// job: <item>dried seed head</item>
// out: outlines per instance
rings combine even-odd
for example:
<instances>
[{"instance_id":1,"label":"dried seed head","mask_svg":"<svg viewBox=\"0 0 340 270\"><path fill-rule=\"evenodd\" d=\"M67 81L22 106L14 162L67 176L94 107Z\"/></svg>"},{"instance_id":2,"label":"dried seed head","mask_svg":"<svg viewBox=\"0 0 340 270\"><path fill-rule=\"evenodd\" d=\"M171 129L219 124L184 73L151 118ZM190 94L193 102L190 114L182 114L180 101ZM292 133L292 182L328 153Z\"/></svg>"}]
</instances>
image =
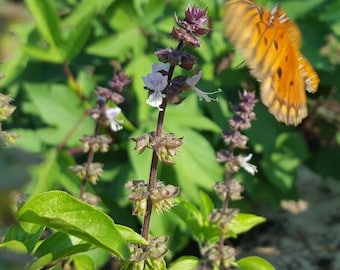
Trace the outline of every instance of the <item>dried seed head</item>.
<instances>
[{"instance_id":1,"label":"dried seed head","mask_svg":"<svg viewBox=\"0 0 340 270\"><path fill-rule=\"evenodd\" d=\"M134 205L133 210L133 215L140 216L144 216L145 214L147 203L147 199L149 195L148 187L146 183L142 180L133 180L135 181L130 181L126 183L125 187L130 190L133 191L128 195L129 200L133 201Z\"/></svg>"},{"instance_id":2,"label":"dried seed head","mask_svg":"<svg viewBox=\"0 0 340 270\"><path fill-rule=\"evenodd\" d=\"M228 228L230 225L233 219L238 215L239 211L239 209L228 208L224 210L222 209L214 209L209 218L210 218L211 222L218 225L222 228Z\"/></svg>"},{"instance_id":3,"label":"dried seed head","mask_svg":"<svg viewBox=\"0 0 340 270\"><path fill-rule=\"evenodd\" d=\"M165 186L161 181L157 181L156 186L156 187L150 190L150 197L157 212L161 212L160 213L168 211L173 207L176 205L175 197L179 194L180 190L179 188L172 185L169 185Z\"/></svg>"},{"instance_id":4,"label":"dried seed head","mask_svg":"<svg viewBox=\"0 0 340 270\"><path fill-rule=\"evenodd\" d=\"M4 120L8 119L9 115L10 117L12 113L13 113L16 108L16 106L10 105L10 103L12 100L11 96L9 95L0 94L0 121L4 121Z\"/></svg>"}]
</instances>

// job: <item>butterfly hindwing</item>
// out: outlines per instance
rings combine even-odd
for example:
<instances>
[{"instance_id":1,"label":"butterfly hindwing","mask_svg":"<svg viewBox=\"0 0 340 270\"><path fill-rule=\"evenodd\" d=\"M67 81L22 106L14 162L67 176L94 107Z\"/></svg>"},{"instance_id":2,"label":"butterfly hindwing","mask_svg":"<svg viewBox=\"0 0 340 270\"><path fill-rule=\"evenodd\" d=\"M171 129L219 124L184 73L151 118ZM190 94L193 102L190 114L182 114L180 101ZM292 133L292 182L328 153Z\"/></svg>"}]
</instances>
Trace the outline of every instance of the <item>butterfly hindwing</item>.
<instances>
[{"instance_id":1,"label":"butterfly hindwing","mask_svg":"<svg viewBox=\"0 0 340 270\"><path fill-rule=\"evenodd\" d=\"M261 85L261 98L264 104L268 106L269 110L275 117L279 121L281 121L289 125L296 125L300 123L302 119L307 116L306 97L304 90L304 80L298 67L298 58L292 46L288 46L287 51L289 53L281 63L280 66L274 74L266 78ZM289 72L286 71L290 69L291 66L295 68Z\"/></svg>"}]
</instances>

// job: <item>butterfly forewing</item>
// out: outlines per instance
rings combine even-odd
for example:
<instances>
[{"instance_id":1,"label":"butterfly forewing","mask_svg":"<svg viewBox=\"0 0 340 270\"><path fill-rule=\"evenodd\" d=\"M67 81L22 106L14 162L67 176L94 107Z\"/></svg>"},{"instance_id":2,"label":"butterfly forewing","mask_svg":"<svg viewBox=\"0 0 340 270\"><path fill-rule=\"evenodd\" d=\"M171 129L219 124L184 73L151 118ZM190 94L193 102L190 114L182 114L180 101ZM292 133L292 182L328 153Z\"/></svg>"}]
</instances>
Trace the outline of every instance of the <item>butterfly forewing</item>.
<instances>
[{"instance_id":1,"label":"butterfly forewing","mask_svg":"<svg viewBox=\"0 0 340 270\"><path fill-rule=\"evenodd\" d=\"M269 110L278 120L288 124L298 125L307 115L307 111L305 90L312 93L316 91L318 86L319 78L310 63L300 53L301 36L298 27L292 22L288 18L284 10L277 5L273 7L271 11L263 9L254 2L249 0L231 0L226 3L225 24L225 32L231 42L236 48L241 50L249 68L252 74L257 80L261 81L261 98L264 104L268 106Z\"/></svg>"}]
</instances>

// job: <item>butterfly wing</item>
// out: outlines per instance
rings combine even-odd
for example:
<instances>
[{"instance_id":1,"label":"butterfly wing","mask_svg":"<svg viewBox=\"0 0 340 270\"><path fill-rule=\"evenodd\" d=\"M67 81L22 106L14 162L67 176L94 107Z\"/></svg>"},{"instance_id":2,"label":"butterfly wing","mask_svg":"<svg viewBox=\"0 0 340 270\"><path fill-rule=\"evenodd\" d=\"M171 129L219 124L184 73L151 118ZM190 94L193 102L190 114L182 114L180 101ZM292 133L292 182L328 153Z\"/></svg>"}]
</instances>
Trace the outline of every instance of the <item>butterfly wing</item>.
<instances>
[{"instance_id":1,"label":"butterfly wing","mask_svg":"<svg viewBox=\"0 0 340 270\"><path fill-rule=\"evenodd\" d=\"M299 68L301 69L305 84L305 90L311 93L315 93L317 91L318 85L320 80L318 74L316 73L311 65L307 59L302 55L300 55L299 58Z\"/></svg>"},{"instance_id":2,"label":"butterfly wing","mask_svg":"<svg viewBox=\"0 0 340 270\"><path fill-rule=\"evenodd\" d=\"M280 27L281 29L274 28L275 21L272 20L276 17L269 12L264 10L251 1L245 0L232 0L227 2L225 18L225 32L232 44L234 44L236 48L241 49L253 76L257 78L260 82L265 77L274 72L279 66L279 64L284 55L287 42L284 42L287 37L283 35L284 31L284 27Z\"/></svg>"},{"instance_id":3,"label":"butterfly wing","mask_svg":"<svg viewBox=\"0 0 340 270\"><path fill-rule=\"evenodd\" d=\"M306 99L304 91L315 92L319 82L319 78L306 58L304 58L299 51L301 42L301 37L299 29L294 23L289 20L284 11L277 5L270 11L265 10L252 1L248 0L231 0L226 3L225 24L225 32L233 45L237 48L241 49L253 76L261 82L261 98L264 104L269 107L269 111L280 121L290 124L298 125L307 114Z\"/></svg>"},{"instance_id":4,"label":"butterfly wing","mask_svg":"<svg viewBox=\"0 0 340 270\"><path fill-rule=\"evenodd\" d=\"M302 70L299 66L298 60L298 56L292 45L289 45L286 50L287 51L287 55L284 60L280 64L280 66L274 74L265 78L261 85L261 98L264 104L268 107L270 112L274 115L277 120L285 123L288 125L298 125L307 115L306 96L304 91L305 85L304 77L302 75Z\"/></svg>"}]
</instances>

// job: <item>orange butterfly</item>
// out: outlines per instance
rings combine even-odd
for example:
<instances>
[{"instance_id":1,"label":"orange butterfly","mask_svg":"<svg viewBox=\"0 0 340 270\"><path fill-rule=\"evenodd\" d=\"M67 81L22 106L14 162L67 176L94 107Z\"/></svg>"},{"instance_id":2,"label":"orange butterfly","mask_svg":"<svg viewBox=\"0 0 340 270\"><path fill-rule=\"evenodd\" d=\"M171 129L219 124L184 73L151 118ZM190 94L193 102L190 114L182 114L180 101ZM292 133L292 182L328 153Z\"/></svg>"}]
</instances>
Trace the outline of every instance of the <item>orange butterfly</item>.
<instances>
[{"instance_id":1,"label":"orange butterfly","mask_svg":"<svg viewBox=\"0 0 340 270\"><path fill-rule=\"evenodd\" d=\"M261 82L261 99L278 121L282 121L288 125L298 125L307 115L306 97L305 90L312 93L316 92L319 82L319 77L309 62L300 52L301 42L301 37L299 29L294 23L290 21L283 9L276 5L270 11L263 9L251 0L229 0L226 5L225 21L226 33L231 43L236 47L242 50L244 56L253 76Z\"/></svg>"}]
</instances>

